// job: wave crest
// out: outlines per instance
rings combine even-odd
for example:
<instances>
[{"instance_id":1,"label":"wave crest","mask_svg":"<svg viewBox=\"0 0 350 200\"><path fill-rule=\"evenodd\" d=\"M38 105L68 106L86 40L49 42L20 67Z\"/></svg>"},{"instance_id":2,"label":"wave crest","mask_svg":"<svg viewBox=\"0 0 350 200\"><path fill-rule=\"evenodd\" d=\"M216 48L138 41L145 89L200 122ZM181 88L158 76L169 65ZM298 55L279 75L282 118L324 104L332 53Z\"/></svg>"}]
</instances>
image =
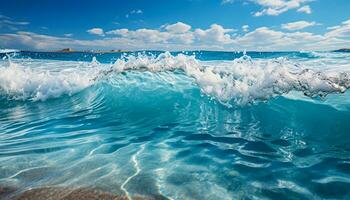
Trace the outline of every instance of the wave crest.
<instances>
[{"instance_id":1,"label":"wave crest","mask_svg":"<svg viewBox=\"0 0 350 200\"><path fill-rule=\"evenodd\" d=\"M115 74L126 73L130 71L146 71L154 73L168 71L174 71L182 73L192 79L203 93L211 97L228 106L236 104L248 104L267 100L275 96L285 94L291 91L299 91L310 97L324 97L331 93L341 93L346 91L350 86L350 74L346 71L332 71L309 69L301 63L282 58L274 59L253 59L246 55L231 61L201 61L196 59L195 56L188 56L183 54L171 55L168 51L157 56L153 56L141 54L135 55L128 55L117 60L114 64L108 65L103 65L99 63L95 59L90 63L85 63L83 67L79 67L73 66L53 72L49 69L44 70L40 70L30 67L25 67L26 63L22 63L23 67L9 61L9 66L5 67L0 67L0 88L5 94L13 99L45 100L49 98L55 98L65 94L71 95L83 89L108 78Z\"/></svg>"},{"instance_id":2,"label":"wave crest","mask_svg":"<svg viewBox=\"0 0 350 200\"><path fill-rule=\"evenodd\" d=\"M250 57L246 55L238 59L232 61L222 62L202 62L196 59L195 56L188 56L181 54L174 56L169 53L163 53L156 57L140 55L138 56L130 56L125 59L118 60L113 66L115 71L144 70L155 72L180 70L184 72L187 76L192 77L203 93L212 97L227 105L253 103L257 101L266 100L277 95L281 95L293 91L302 91L306 96L313 97L323 97L331 93L341 93L346 91L350 86L350 77L348 72L325 72L306 69L291 61L283 58L273 59L261 59L254 60Z\"/></svg>"},{"instance_id":3,"label":"wave crest","mask_svg":"<svg viewBox=\"0 0 350 200\"><path fill-rule=\"evenodd\" d=\"M22 66L22 65L9 61L9 65L6 67L0 67L0 90L8 99L23 100L27 100L27 99L35 101L40 100L45 100L51 98L56 98L66 94L71 95L93 84L92 78L94 75L84 70L84 71L76 69L64 70L57 72L52 72L48 70L40 70Z\"/></svg>"},{"instance_id":4,"label":"wave crest","mask_svg":"<svg viewBox=\"0 0 350 200\"><path fill-rule=\"evenodd\" d=\"M15 49L0 49L0 54L4 54L11 53L19 52L19 50Z\"/></svg>"}]
</instances>

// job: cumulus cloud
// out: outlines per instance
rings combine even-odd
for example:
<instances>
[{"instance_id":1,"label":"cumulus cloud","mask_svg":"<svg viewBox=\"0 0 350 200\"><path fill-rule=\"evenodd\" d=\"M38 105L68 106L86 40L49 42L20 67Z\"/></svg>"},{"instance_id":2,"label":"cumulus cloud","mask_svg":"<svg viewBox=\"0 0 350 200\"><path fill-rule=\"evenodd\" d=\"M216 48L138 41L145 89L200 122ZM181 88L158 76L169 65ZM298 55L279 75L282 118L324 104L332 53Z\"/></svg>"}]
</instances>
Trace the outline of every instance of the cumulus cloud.
<instances>
[{"instance_id":1,"label":"cumulus cloud","mask_svg":"<svg viewBox=\"0 0 350 200\"><path fill-rule=\"evenodd\" d=\"M104 30L100 28L94 28L87 30L87 32L93 35L105 36L104 35Z\"/></svg>"},{"instance_id":2,"label":"cumulus cloud","mask_svg":"<svg viewBox=\"0 0 350 200\"><path fill-rule=\"evenodd\" d=\"M31 32L27 32L19 31L19 32L7 34L0 34L0 45L5 47L10 46L17 49L32 50L48 50L68 48L79 49L110 49L112 48L129 50L146 47L145 43L138 43L140 42L122 38L108 38L92 40L83 40L75 39L67 37L58 37L35 33Z\"/></svg>"},{"instance_id":3,"label":"cumulus cloud","mask_svg":"<svg viewBox=\"0 0 350 200\"><path fill-rule=\"evenodd\" d=\"M280 31L273 30L267 27L260 27L251 32L237 38L236 39L236 43L242 48L252 50L270 51L279 50L311 50L311 49L315 50L319 50L320 46L317 46L316 42L324 40L324 36L316 35L312 33L306 32L297 32L287 33Z\"/></svg>"},{"instance_id":4,"label":"cumulus cloud","mask_svg":"<svg viewBox=\"0 0 350 200\"><path fill-rule=\"evenodd\" d=\"M294 22L283 24L281 26L282 29L289 30L299 30L303 29L307 27L318 25L321 25L315 22L299 21L295 21L297 22Z\"/></svg>"},{"instance_id":5,"label":"cumulus cloud","mask_svg":"<svg viewBox=\"0 0 350 200\"><path fill-rule=\"evenodd\" d=\"M170 38L170 34L167 32L163 32L156 30L150 29L146 29L142 28L142 29L133 30L123 29L118 29L106 32L108 34L112 34L117 35L121 37L139 40L150 42L165 42Z\"/></svg>"},{"instance_id":6,"label":"cumulus cloud","mask_svg":"<svg viewBox=\"0 0 350 200\"><path fill-rule=\"evenodd\" d=\"M122 29L118 29L106 32L108 34L112 35L116 35L124 38L133 39L139 41L144 41L152 43L180 43L189 44L193 42L193 33L189 31L190 26L183 23L182 22L180 26L179 23L178 23L171 25L167 25L165 28L166 31L155 30L151 29L140 29L134 30Z\"/></svg>"},{"instance_id":7,"label":"cumulus cloud","mask_svg":"<svg viewBox=\"0 0 350 200\"><path fill-rule=\"evenodd\" d=\"M306 6L300 7L304 4L313 0L251 0L255 3L263 7L263 9L257 12L255 12L254 16L258 16L257 17L265 15L277 16L292 9L301 9L303 10L299 12L306 12L306 10L311 12L311 10L309 6L304 7Z\"/></svg>"},{"instance_id":8,"label":"cumulus cloud","mask_svg":"<svg viewBox=\"0 0 350 200\"><path fill-rule=\"evenodd\" d=\"M263 46L266 44L278 43L281 38L283 37L284 33L279 31L275 31L270 29L267 27L260 27L251 32L248 33L242 36L237 38L237 42L244 46L251 45Z\"/></svg>"},{"instance_id":9,"label":"cumulus cloud","mask_svg":"<svg viewBox=\"0 0 350 200\"><path fill-rule=\"evenodd\" d=\"M191 26L181 22L177 22L177 23L165 26L165 29L170 32L175 33L183 33L188 32L191 28Z\"/></svg>"},{"instance_id":10,"label":"cumulus cloud","mask_svg":"<svg viewBox=\"0 0 350 200\"><path fill-rule=\"evenodd\" d=\"M74 39L73 37L64 36L60 37L21 31L14 33L0 34L0 47L9 48L43 50L47 50L67 48L80 49L108 49L145 50L149 49L156 50L196 50L200 49L205 50L245 50L267 51L290 50L330 50L350 46L350 19L336 26L326 29L324 34L316 34L308 32L300 31L301 27L309 26L316 23L309 22L297 23L295 22L284 24L288 31L275 30L269 27L260 27L253 30L248 30L249 26L243 26L241 30L247 30L237 34L234 29L225 27L218 24L214 24L207 28L193 28L189 25L182 22L178 22L174 24L167 24L162 26L157 29L147 29L145 28L133 30L127 29L118 29L107 31L98 31L98 35L105 34L106 37L89 40Z\"/></svg>"},{"instance_id":11,"label":"cumulus cloud","mask_svg":"<svg viewBox=\"0 0 350 200\"><path fill-rule=\"evenodd\" d=\"M190 44L197 40L204 44L214 43L221 44L227 44L232 43L232 39L229 33L234 31L234 29L224 29L221 25L215 24L211 25L209 29L196 29L195 31L191 31L191 26L181 22L176 22L178 23L162 26L164 27L164 31L149 29L140 29L134 30L122 29L118 29L106 32L108 34L112 34L127 38L135 39L140 40L151 42L156 42L171 43L178 42L186 44Z\"/></svg>"},{"instance_id":12,"label":"cumulus cloud","mask_svg":"<svg viewBox=\"0 0 350 200\"><path fill-rule=\"evenodd\" d=\"M222 27L223 26L216 24L214 24L210 26L210 28L205 30L201 29L197 29L195 30L195 34L199 40L205 43L215 43L228 44L233 42L233 41L230 34L228 33L235 31L234 29L226 29Z\"/></svg>"}]
</instances>

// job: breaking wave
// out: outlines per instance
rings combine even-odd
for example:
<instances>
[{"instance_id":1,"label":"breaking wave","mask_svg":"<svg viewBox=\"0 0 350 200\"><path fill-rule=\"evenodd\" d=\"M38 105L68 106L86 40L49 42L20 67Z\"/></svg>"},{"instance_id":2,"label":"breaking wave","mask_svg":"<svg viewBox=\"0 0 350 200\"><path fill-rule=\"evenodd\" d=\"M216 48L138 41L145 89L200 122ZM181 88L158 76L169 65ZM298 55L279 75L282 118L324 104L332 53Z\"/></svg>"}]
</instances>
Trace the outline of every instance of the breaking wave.
<instances>
[{"instance_id":1,"label":"breaking wave","mask_svg":"<svg viewBox=\"0 0 350 200\"><path fill-rule=\"evenodd\" d=\"M25 63L20 64L9 61L7 67L0 67L0 91L3 95L12 100L33 100L33 101L50 99L51 98L57 98L65 94L71 95L78 92L87 87L91 86L93 83L92 79L94 76L91 70L80 70L76 67L59 71L42 70L30 68L25 66Z\"/></svg>"},{"instance_id":2,"label":"breaking wave","mask_svg":"<svg viewBox=\"0 0 350 200\"><path fill-rule=\"evenodd\" d=\"M343 93L349 88L350 54L341 53L342 57L327 55L314 57L296 52L243 53L225 52L193 52L178 52L166 53L162 52L96 53L19 52L0 61L0 199L19 199L30 196L45 199L48 193L53 198L68 194L67 198L92 195L91 198L182 199L350 199L350 182L348 178L350 173L350 92Z\"/></svg>"},{"instance_id":3,"label":"breaking wave","mask_svg":"<svg viewBox=\"0 0 350 200\"><path fill-rule=\"evenodd\" d=\"M19 52L19 50L13 49L0 49L0 53L10 53Z\"/></svg>"},{"instance_id":4,"label":"breaking wave","mask_svg":"<svg viewBox=\"0 0 350 200\"><path fill-rule=\"evenodd\" d=\"M265 101L273 97L285 94L294 91L298 91L309 97L324 97L332 93L344 93L350 86L350 74L348 70L336 71L308 68L300 63L283 58L269 59L253 59L246 55L231 61L201 61L192 56L181 54L175 56L166 52L156 56L140 54L124 56L112 64L101 64L94 59L91 63L75 62L63 62L44 60L34 63L30 60L9 60L1 61L0 70L0 88L2 95L10 99L23 100L44 100L52 98L57 98L63 95L72 95L86 88L101 82L108 84L113 78L119 78L113 75L124 75L131 72L140 72L140 78L142 82L142 74L146 72L153 73L168 72L185 75L191 81L196 84L202 93L228 106L235 104L248 104L261 101ZM168 74L160 74L165 77ZM177 84L175 81L170 84Z\"/></svg>"}]
</instances>

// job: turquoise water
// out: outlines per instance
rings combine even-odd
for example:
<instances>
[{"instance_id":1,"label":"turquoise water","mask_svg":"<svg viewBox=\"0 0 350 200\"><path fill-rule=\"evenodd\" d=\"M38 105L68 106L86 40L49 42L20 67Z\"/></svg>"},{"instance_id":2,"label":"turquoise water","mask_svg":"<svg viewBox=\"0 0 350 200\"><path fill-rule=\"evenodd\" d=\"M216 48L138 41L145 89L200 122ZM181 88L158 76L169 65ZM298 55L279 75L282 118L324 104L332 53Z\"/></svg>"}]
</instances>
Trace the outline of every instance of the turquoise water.
<instances>
[{"instance_id":1,"label":"turquoise water","mask_svg":"<svg viewBox=\"0 0 350 200\"><path fill-rule=\"evenodd\" d=\"M141 195L151 198L188 199L350 199L350 94L347 90L350 86L350 54L330 52L249 52L245 53L219 52L198 52L147 52L102 54L86 53L43 53L23 52L0 54L3 58L0 62L0 187L12 187L14 191L3 198L10 198L19 193L32 188L49 187L91 187L130 197Z\"/></svg>"}]
</instances>

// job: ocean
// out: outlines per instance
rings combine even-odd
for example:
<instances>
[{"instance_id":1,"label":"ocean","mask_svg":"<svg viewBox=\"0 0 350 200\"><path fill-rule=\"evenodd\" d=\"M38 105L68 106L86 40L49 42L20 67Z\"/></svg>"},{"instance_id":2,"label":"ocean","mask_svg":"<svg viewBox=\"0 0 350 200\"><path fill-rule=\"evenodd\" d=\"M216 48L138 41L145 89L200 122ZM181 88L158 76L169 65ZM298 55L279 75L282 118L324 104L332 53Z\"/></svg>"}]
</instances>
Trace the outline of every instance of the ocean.
<instances>
[{"instance_id":1,"label":"ocean","mask_svg":"<svg viewBox=\"0 0 350 200\"><path fill-rule=\"evenodd\" d=\"M12 199L28 190L48 188L97 190L129 199L139 198L154 199L350 199L350 94L347 90L350 86L350 52L222 52L200 51L176 52L146 51L118 53L100 53L76 52L71 53L2 51L0 57L0 199Z\"/></svg>"}]
</instances>

